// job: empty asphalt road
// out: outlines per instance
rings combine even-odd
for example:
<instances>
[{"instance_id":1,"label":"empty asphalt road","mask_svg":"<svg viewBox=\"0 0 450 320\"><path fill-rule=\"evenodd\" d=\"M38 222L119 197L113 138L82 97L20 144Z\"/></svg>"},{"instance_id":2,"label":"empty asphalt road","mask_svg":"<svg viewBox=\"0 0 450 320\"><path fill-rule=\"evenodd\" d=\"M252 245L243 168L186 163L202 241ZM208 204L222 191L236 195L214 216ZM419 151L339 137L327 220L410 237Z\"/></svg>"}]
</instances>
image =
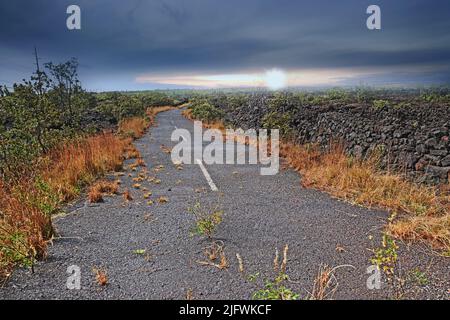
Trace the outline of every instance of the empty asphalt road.
<instances>
[{"instance_id":1,"label":"empty asphalt road","mask_svg":"<svg viewBox=\"0 0 450 320\"><path fill-rule=\"evenodd\" d=\"M314 280L321 265L333 267L342 266L334 271L338 285L332 299L366 299L393 298L392 291L384 282L379 290L369 290L366 285L372 249L380 245L380 236L387 217L387 212L366 209L337 200L322 192L301 187L299 174L286 168L273 176L261 176L259 165L205 165L204 171L198 163L180 166L172 163L168 149L176 144L170 140L174 128L184 128L193 131L193 123L182 117L180 109L158 114L157 124L142 138L135 142L147 166L133 171L127 167L135 160L126 161L124 174L113 173L107 179L121 179L120 190L130 189L133 199L127 202L121 195L106 197L104 203L90 204L84 198L66 209L66 213L53 219L59 235L50 247L48 259L38 263L32 275L28 269L18 269L0 291L1 299L186 299L251 299L254 292L264 287L264 281L276 278L273 260L277 248L281 257L285 245L289 246L286 273L290 279L283 284L304 298L308 298L313 288ZM416 267L425 268L430 283L416 287L404 297L417 298L448 298L448 262L424 252L421 246L409 247L402 245L401 252L403 270L405 275ZM217 228L213 239L223 245L228 267L221 269L197 262L207 260L203 251L210 241L191 233L194 223L193 215L186 210L198 202L204 209L219 205L224 211L223 221ZM69 266L79 267L81 288L71 290L67 288ZM94 269L106 270L108 282L107 286L100 286L96 280ZM147 171L139 189L133 187L141 170ZM148 199L144 199L145 188L153 193ZM243 273L240 269L236 253L242 258ZM217 190L213 189L205 176L209 175ZM168 198L166 203L157 202L161 196Z\"/></svg>"}]
</instances>

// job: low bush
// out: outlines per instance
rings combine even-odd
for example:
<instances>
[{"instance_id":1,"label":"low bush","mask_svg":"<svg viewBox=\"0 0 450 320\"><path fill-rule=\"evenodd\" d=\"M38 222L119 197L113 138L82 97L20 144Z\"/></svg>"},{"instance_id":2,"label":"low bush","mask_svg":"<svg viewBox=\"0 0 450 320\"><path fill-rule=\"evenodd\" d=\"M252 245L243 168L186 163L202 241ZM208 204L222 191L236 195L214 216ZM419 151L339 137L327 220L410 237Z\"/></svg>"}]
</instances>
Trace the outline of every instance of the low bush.
<instances>
[{"instance_id":1,"label":"low bush","mask_svg":"<svg viewBox=\"0 0 450 320\"><path fill-rule=\"evenodd\" d=\"M221 110L205 101L193 101L189 107L189 109L191 112L192 116L196 119L209 123L210 122L214 122L220 120L224 117L225 113Z\"/></svg>"}]
</instances>

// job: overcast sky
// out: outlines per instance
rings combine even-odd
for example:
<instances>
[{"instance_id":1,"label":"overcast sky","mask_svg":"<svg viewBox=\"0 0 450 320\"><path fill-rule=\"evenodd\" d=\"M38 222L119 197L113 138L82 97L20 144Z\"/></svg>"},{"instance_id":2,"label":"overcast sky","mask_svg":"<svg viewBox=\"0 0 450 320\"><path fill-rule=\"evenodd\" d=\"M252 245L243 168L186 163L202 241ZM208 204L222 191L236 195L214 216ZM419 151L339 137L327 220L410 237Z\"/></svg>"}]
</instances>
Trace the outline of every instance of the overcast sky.
<instances>
[{"instance_id":1,"label":"overcast sky","mask_svg":"<svg viewBox=\"0 0 450 320\"><path fill-rule=\"evenodd\" d=\"M9 85L29 75L33 69L33 47L37 46L41 62L61 62L72 57L78 58L80 65L79 73L84 86L91 90L121 90L228 85L235 80L256 79L267 71L274 68L284 71L294 85L330 85L387 84L398 83L411 84L450 83L450 0L368 0L311 1L295 0L136 0L117 1L95 0L32 0L2 0L0 4L0 83ZM381 7L382 29L371 31L366 28L366 9L372 3ZM71 31L66 28L66 8L71 4L77 4L81 9L81 30Z\"/></svg>"}]
</instances>

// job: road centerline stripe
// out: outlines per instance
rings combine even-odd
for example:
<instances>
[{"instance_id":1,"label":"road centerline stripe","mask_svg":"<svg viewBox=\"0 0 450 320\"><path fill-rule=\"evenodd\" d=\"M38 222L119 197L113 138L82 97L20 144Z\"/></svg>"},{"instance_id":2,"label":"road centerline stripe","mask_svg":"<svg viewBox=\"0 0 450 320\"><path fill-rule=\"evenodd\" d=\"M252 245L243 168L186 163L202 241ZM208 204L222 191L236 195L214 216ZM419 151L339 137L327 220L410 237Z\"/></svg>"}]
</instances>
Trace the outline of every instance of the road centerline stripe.
<instances>
[{"instance_id":1,"label":"road centerline stripe","mask_svg":"<svg viewBox=\"0 0 450 320\"><path fill-rule=\"evenodd\" d=\"M217 187L213 181L206 168L203 163L200 159L196 159L197 164L199 165L210 187L212 191L218 191L218 189Z\"/></svg>"}]
</instances>

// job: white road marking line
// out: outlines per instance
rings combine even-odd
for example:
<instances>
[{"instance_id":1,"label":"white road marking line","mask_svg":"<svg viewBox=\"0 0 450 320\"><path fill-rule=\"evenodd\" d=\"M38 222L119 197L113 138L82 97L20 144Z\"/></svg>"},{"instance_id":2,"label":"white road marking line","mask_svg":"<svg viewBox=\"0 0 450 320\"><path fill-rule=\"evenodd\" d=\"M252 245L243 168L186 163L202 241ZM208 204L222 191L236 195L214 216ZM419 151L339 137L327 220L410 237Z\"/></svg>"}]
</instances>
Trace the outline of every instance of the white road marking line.
<instances>
[{"instance_id":1,"label":"white road marking line","mask_svg":"<svg viewBox=\"0 0 450 320\"><path fill-rule=\"evenodd\" d=\"M212 180L211 177L203 164L201 160L197 159L196 160L197 164L199 165L210 187L212 191L218 191L218 189L217 187Z\"/></svg>"},{"instance_id":2,"label":"white road marking line","mask_svg":"<svg viewBox=\"0 0 450 320\"><path fill-rule=\"evenodd\" d=\"M200 159L196 159L197 164L199 165L212 191L218 191L218 189L214 182L213 181L206 168ZM182 134L181 136L182 140L187 141L187 140ZM174 125L175 129L178 129L178 127Z\"/></svg>"}]
</instances>

